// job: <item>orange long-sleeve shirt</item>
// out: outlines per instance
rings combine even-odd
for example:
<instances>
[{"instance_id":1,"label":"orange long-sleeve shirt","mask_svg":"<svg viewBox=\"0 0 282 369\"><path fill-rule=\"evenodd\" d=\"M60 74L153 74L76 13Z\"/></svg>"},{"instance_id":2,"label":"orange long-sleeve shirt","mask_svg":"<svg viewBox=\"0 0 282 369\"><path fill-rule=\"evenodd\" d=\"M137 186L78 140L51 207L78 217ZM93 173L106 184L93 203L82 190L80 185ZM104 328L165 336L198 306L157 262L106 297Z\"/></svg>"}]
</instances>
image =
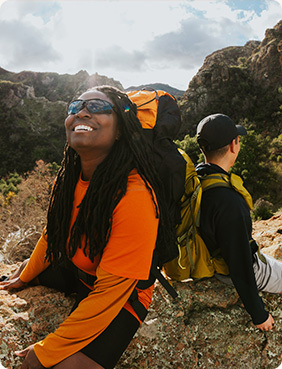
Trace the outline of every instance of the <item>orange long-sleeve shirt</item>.
<instances>
[{"instance_id":1,"label":"orange long-sleeve shirt","mask_svg":"<svg viewBox=\"0 0 282 369\"><path fill-rule=\"evenodd\" d=\"M98 276L92 292L80 303L78 307L59 327L55 332L50 334L43 340L35 344L34 349L37 356L43 366L48 367L53 366L67 357L80 350L98 336L111 322L123 306L136 316L134 311L127 301L139 279L148 279L152 257L157 235L158 221L156 217L155 208L150 194L139 175L134 170L129 177L126 195L122 199L114 210L111 236L101 259L97 256L93 262L79 249L72 260L75 265L86 272ZM49 263L44 261L47 245L46 237L43 233L32 254L29 262L20 277L22 281L29 282L48 267ZM89 184L80 179L76 187L71 221L71 225L75 222L78 210L77 206L81 203ZM153 287L146 290L138 290L139 299L147 309L151 301Z\"/></svg>"}]
</instances>

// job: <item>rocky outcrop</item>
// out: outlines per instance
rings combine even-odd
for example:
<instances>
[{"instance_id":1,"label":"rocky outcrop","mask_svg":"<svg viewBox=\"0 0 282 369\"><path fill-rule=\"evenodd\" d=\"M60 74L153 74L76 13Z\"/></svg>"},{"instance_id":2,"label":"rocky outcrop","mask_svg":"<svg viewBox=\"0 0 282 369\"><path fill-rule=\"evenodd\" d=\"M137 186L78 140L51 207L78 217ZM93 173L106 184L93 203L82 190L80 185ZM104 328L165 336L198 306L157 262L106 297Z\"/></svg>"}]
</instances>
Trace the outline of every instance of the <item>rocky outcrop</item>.
<instances>
[{"instance_id":1,"label":"rocky outcrop","mask_svg":"<svg viewBox=\"0 0 282 369\"><path fill-rule=\"evenodd\" d=\"M206 57L203 65L192 79L181 103L183 122L180 136L187 134L194 136L196 132L196 127L200 120L207 115L219 112L229 115L236 121L247 119L254 124L257 131L268 133L275 137L280 134L282 128L281 124L280 106L282 101L281 88L282 56L282 20L272 29L266 30L263 42L249 41L243 46L228 47L217 51Z\"/></svg>"},{"instance_id":2,"label":"rocky outcrop","mask_svg":"<svg viewBox=\"0 0 282 369\"><path fill-rule=\"evenodd\" d=\"M248 62L250 73L251 73L256 84L263 87L271 87L277 88L281 87L282 58L282 20L272 29L267 29L265 33L265 37L259 46L252 54Z\"/></svg>"},{"instance_id":3,"label":"rocky outcrop","mask_svg":"<svg viewBox=\"0 0 282 369\"><path fill-rule=\"evenodd\" d=\"M270 219L254 222L253 227L253 236L256 241L260 245L261 251L277 259L282 261L282 213L278 212L272 217Z\"/></svg>"},{"instance_id":4,"label":"rocky outcrop","mask_svg":"<svg viewBox=\"0 0 282 369\"><path fill-rule=\"evenodd\" d=\"M85 71L80 71L74 75L66 74L61 75L57 73L23 71L18 73L12 73L0 68L0 80L5 80L34 87L35 95L38 97L44 97L51 101L63 101L68 102L89 88L100 85L108 85L123 89L121 83L105 76L100 75L97 73L90 75Z\"/></svg>"},{"instance_id":5,"label":"rocky outcrop","mask_svg":"<svg viewBox=\"0 0 282 369\"><path fill-rule=\"evenodd\" d=\"M180 297L174 301L158 283L155 288L153 301L146 319L120 360L116 368L121 369L145 368L156 369L191 369L195 368L208 369L213 368L228 369L276 369L282 362L282 295L261 294L266 306L275 319L275 326L272 331L262 332L254 327L234 288L221 283L214 278L199 281L191 281L183 283L173 283ZM41 339L56 328L66 317L74 300L48 288L38 286L29 288L13 293L0 290L0 361L6 368L13 369L19 368L21 360L13 354L13 352ZM282 214L278 214L266 221L262 221L254 223L254 235L266 254L273 255L282 261L282 231ZM0 274L12 272L17 266L0 264Z\"/></svg>"},{"instance_id":6,"label":"rocky outcrop","mask_svg":"<svg viewBox=\"0 0 282 369\"><path fill-rule=\"evenodd\" d=\"M282 320L281 309L282 297L268 294L262 294L266 305L271 311L276 323L275 328L270 332L262 332L255 328L251 322L250 317L242 306L235 290L222 284L213 278L199 282L174 283L179 295L178 301L172 301L160 285L156 286L153 302L148 316L119 362L116 368L121 369L145 368L156 369L160 368L165 369L219 368L224 369L229 368L272 369L277 368L282 361L281 347L282 343ZM1 349L0 360L3 366L10 369L20 368L21 359L15 356L13 352L41 339L56 328L67 315L73 302L72 298L65 298L63 294L47 288L38 286L29 288L12 294L5 291L0 291L0 307L1 311L0 330L0 345ZM0 271L7 271L7 266L0 265Z\"/></svg>"}]
</instances>

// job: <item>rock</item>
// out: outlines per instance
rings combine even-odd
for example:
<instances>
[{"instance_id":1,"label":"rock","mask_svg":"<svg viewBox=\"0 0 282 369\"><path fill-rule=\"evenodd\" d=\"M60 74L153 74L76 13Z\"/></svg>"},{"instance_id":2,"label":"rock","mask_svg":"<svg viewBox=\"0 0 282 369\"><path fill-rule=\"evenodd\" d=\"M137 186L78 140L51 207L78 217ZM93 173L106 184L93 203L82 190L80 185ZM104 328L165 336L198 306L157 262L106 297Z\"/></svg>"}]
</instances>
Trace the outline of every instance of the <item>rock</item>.
<instances>
[{"instance_id":1,"label":"rock","mask_svg":"<svg viewBox=\"0 0 282 369\"><path fill-rule=\"evenodd\" d=\"M234 288L222 284L213 277L205 280L180 283L173 283L179 294L178 300L173 301L163 288L157 282L148 316L117 365L116 369L127 369L140 368L160 369L225 368L275 369L282 361L282 313L281 308L282 296L267 294L262 295L266 306L271 312L275 320L275 328L269 332L262 332L254 327L249 316L243 307ZM0 341L1 352L0 357L1 364L10 369L19 368L21 360L13 354L14 350L22 349L32 343L41 339L54 330L65 319L74 301L72 297L67 298L62 294L46 287L36 286L13 293L1 291L0 298L1 326ZM9 266L0 263L0 274L6 274L15 269L17 265Z\"/></svg>"},{"instance_id":2,"label":"rock","mask_svg":"<svg viewBox=\"0 0 282 369\"><path fill-rule=\"evenodd\" d=\"M281 105L281 95L280 91L281 83L282 57L282 21L280 21L271 29L267 29L263 41L249 41L243 46L231 46L214 52L206 57L202 66L192 79L180 104L183 122L178 138L182 139L188 133L192 138L195 134L197 125L202 118L210 114L219 112L229 115L236 122L247 120L254 123L255 132L263 132L274 137L280 136L281 128L281 118L278 113ZM259 106L263 106L263 110L259 110Z\"/></svg>"},{"instance_id":3,"label":"rock","mask_svg":"<svg viewBox=\"0 0 282 369\"><path fill-rule=\"evenodd\" d=\"M253 223L253 236L259 245L263 253L267 254L277 259L282 261L282 213L278 213L274 215L274 216L267 220L258 221Z\"/></svg>"}]
</instances>

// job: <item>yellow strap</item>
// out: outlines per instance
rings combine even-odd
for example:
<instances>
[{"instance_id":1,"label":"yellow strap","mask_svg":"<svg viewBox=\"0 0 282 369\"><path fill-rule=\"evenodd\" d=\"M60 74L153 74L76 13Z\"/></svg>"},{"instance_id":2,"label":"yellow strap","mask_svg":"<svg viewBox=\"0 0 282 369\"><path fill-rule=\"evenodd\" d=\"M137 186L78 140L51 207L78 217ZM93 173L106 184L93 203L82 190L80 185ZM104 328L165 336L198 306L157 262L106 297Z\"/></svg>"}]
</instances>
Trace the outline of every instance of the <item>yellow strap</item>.
<instances>
[{"instance_id":1,"label":"yellow strap","mask_svg":"<svg viewBox=\"0 0 282 369\"><path fill-rule=\"evenodd\" d=\"M182 270L186 269L186 267L181 265L181 248L179 244L178 245L179 255L177 263L178 265Z\"/></svg>"},{"instance_id":2,"label":"yellow strap","mask_svg":"<svg viewBox=\"0 0 282 369\"><path fill-rule=\"evenodd\" d=\"M191 273L195 268L195 266L194 261L192 256L191 247L190 249L189 235L192 234L193 239L194 237L194 242L196 246L195 231L195 227L192 225L187 233L186 244L187 253L189 260L191 269Z\"/></svg>"},{"instance_id":3,"label":"yellow strap","mask_svg":"<svg viewBox=\"0 0 282 369\"><path fill-rule=\"evenodd\" d=\"M239 193L243 196L251 211L253 208L253 202L252 198L250 194L247 190L243 185L243 181L242 178L237 175L236 175L233 173L231 173L230 178L230 182L233 188Z\"/></svg>"},{"instance_id":4,"label":"yellow strap","mask_svg":"<svg viewBox=\"0 0 282 369\"><path fill-rule=\"evenodd\" d=\"M244 197L245 200L251 211L253 207L253 203L251 195L243 185L243 181L241 177L233 173L230 174L230 176L222 173L214 173L216 174L205 175L207 176L200 177L202 185L204 191L211 188L223 186L224 187L231 187Z\"/></svg>"}]
</instances>

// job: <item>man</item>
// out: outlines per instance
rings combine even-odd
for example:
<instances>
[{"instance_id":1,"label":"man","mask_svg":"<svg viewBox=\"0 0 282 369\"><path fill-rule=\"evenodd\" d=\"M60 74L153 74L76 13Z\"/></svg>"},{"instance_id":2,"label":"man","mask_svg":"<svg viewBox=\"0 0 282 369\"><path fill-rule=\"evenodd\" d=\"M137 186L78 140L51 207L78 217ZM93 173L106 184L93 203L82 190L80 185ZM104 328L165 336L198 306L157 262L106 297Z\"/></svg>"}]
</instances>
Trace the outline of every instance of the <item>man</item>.
<instances>
[{"instance_id":1,"label":"man","mask_svg":"<svg viewBox=\"0 0 282 369\"><path fill-rule=\"evenodd\" d=\"M274 323L273 317L265 309L262 301L257 290L275 293L282 293L282 264L274 259L260 253L257 244L252 238L252 223L250 215L250 210L243 196L231 187L215 187L203 192L201 208L200 233L212 256L217 250L224 259L229 269L229 278L219 275L215 275L221 280L233 283L246 309L251 316L256 327L262 330L272 330ZM245 128L235 124L228 116L221 114L215 114L205 117L197 126L197 139L205 158L205 163L198 165L196 169L198 174L202 176L217 173L227 174L230 169L234 164L240 150L239 136L247 134Z\"/></svg>"}]
</instances>

